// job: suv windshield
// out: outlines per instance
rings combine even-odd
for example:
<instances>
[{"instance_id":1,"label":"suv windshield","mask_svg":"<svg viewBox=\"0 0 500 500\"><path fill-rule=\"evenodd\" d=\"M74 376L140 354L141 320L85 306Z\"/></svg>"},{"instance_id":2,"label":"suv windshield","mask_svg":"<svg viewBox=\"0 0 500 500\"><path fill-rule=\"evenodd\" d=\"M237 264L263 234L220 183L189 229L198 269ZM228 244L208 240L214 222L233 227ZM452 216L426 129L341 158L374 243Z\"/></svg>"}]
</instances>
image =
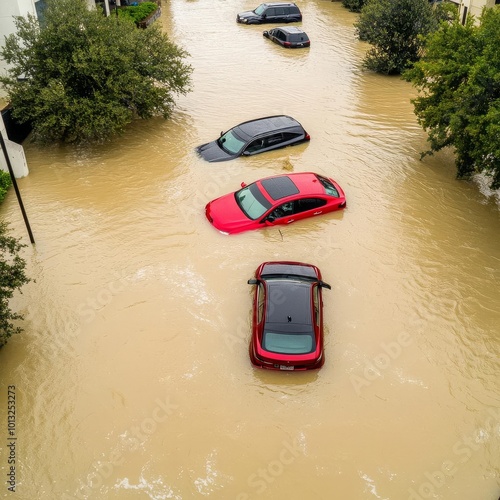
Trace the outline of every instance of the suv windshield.
<instances>
[{"instance_id":1,"label":"suv windshield","mask_svg":"<svg viewBox=\"0 0 500 500\"><path fill-rule=\"evenodd\" d=\"M264 4L262 4L258 6L254 11L255 14L260 16L261 15L264 13L266 8Z\"/></svg>"},{"instance_id":2,"label":"suv windshield","mask_svg":"<svg viewBox=\"0 0 500 500\"><path fill-rule=\"evenodd\" d=\"M248 186L235 193L235 198L238 205L245 215L250 219L254 220L262 216L272 205L266 200L256 184L254 183Z\"/></svg>"},{"instance_id":3,"label":"suv windshield","mask_svg":"<svg viewBox=\"0 0 500 500\"><path fill-rule=\"evenodd\" d=\"M243 147L246 143L241 139L231 130L228 131L218 139L218 145L225 151L230 154L235 154L239 152Z\"/></svg>"}]
</instances>

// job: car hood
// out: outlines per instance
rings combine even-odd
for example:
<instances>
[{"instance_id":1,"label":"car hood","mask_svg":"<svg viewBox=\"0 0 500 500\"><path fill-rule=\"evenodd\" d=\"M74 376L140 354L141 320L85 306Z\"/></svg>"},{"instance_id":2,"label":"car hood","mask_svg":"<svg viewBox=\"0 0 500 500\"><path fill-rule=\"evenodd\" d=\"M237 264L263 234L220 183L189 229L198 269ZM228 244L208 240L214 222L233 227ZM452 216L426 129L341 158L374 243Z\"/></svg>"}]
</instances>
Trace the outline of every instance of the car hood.
<instances>
[{"instance_id":1,"label":"car hood","mask_svg":"<svg viewBox=\"0 0 500 500\"><path fill-rule=\"evenodd\" d=\"M259 17L252 11L247 11L243 12L238 14L238 15L240 19L246 19L250 18Z\"/></svg>"},{"instance_id":2,"label":"car hood","mask_svg":"<svg viewBox=\"0 0 500 500\"><path fill-rule=\"evenodd\" d=\"M195 150L201 157L207 161L211 162L226 161L235 158L235 156L229 154L219 147L217 141L214 141L198 146Z\"/></svg>"},{"instance_id":3,"label":"car hood","mask_svg":"<svg viewBox=\"0 0 500 500\"><path fill-rule=\"evenodd\" d=\"M214 227L220 231L231 234L241 232L251 228L251 226L257 222L246 217L236 202L234 193L230 193L214 200L207 204L205 210L207 219L211 222Z\"/></svg>"}]
</instances>

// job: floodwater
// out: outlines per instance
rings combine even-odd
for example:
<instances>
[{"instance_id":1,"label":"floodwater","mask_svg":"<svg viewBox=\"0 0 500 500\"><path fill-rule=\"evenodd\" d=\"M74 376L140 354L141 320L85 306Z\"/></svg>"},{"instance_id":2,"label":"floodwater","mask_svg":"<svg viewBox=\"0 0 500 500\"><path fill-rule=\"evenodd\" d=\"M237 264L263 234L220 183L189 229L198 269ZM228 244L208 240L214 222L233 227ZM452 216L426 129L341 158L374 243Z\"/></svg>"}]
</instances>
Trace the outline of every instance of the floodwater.
<instances>
[{"instance_id":1,"label":"floodwater","mask_svg":"<svg viewBox=\"0 0 500 500\"><path fill-rule=\"evenodd\" d=\"M180 99L173 119L134 123L124 136L91 148L25 146L31 174L19 182L36 241L23 252L34 280L12 304L26 315L25 330L0 351L0 498L35 499L310 499L359 500L390 499L497 500L500 493L500 416L499 373L500 225L498 200L473 182L457 182L451 153L418 160L427 143L408 99L415 94L407 82L364 72L360 65L367 46L356 40L353 24L357 17L335 2L315 0L300 3L312 48L290 52L261 37L264 27L236 25L235 13L256 6L249 0L173 0L163 4L162 24L173 40L191 53L194 92ZM326 362L321 370L308 373L265 372L252 368L247 351L250 329L251 289L246 282L261 262L275 259L304 261L318 265L333 289L324 293ZM229 236L220 235L204 218L205 202L265 175L311 170L331 176L346 190L347 210L287 226ZM197 157L192 149L241 121L282 112L296 117L313 137L308 144L224 163L208 164ZM29 243L13 191L0 209L0 215L11 222L13 233ZM7 399L11 384L16 392L16 446L8 448ZM15 456L15 495L8 490L10 450Z\"/></svg>"}]
</instances>

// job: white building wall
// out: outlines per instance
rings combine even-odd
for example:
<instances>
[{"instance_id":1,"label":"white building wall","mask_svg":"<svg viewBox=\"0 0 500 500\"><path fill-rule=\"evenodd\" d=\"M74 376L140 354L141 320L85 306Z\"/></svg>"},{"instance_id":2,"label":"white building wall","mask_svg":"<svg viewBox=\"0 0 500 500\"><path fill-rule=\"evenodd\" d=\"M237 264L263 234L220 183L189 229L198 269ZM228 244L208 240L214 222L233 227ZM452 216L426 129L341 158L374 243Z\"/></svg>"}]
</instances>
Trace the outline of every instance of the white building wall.
<instances>
[{"instance_id":1,"label":"white building wall","mask_svg":"<svg viewBox=\"0 0 500 500\"><path fill-rule=\"evenodd\" d=\"M475 18L477 24L482 13L484 7L490 8L495 6L495 0L461 0L460 5L460 18L463 24L465 12L467 16L473 15Z\"/></svg>"},{"instance_id":2,"label":"white building wall","mask_svg":"<svg viewBox=\"0 0 500 500\"><path fill-rule=\"evenodd\" d=\"M36 15L35 3L34 0L0 0L0 45L3 46L6 36L15 32L14 16L27 16L27 14ZM7 65L4 60L0 58L0 72L4 75ZM0 88L0 98L5 97L5 93L4 90Z\"/></svg>"},{"instance_id":3,"label":"white building wall","mask_svg":"<svg viewBox=\"0 0 500 500\"><path fill-rule=\"evenodd\" d=\"M3 120L0 114L0 131L4 139L5 145L7 150L14 175L17 178L26 177L29 173L28 166L22 145L13 142L8 139L7 134ZM0 147L0 169L8 173L8 166L3 153Z\"/></svg>"},{"instance_id":4,"label":"white building wall","mask_svg":"<svg viewBox=\"0 0 500 500\"><path fill-rule=\"evenodd\" d=\"M35 0L0 0L0 45L3 45L6 36L15 32L14 16L26 16L30 14L36 15ZM9 140L5 128L3 120L0 115L0 132L2 133L9 156L10 161L14 174L16 178L27 176L29 172L23 148L22 146ZM0 154L0 170L8 171L7 164L2 151ZM5 73L7 66L6 62L0 58L0 72ZM0 99L5 98L6 95L4 90L0 87Z\"/></svg>"}]
</instances>

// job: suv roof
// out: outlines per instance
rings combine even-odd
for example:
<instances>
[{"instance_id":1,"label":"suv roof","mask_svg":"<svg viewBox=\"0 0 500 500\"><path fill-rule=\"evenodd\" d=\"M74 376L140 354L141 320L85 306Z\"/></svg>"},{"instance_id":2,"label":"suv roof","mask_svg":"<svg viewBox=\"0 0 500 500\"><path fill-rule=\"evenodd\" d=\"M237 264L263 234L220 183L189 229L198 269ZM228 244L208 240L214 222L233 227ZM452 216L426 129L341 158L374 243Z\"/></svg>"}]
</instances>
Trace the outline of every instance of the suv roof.
<instances>
[{"instance_id":1,"label":"suv roof","mask_svg":"<svg viewBox=\"0 0 500 500\"><path fill-rule=\"evenodd\" d=\"M301 29L297 27L293 26L283 26L275 29L279 29L289 34L305 34L305 32Z\"/></svg>"},{"instance_id":2,"label":"suv roof","mask_svg":"<svg viewBox=\"0 0 500 500\"><path fill-rule=\"evenodd\" d=\"M268 2L264 3L261 5L270 6L296 6L296 4L291 2L277 2L267 3Z\"/></svg>"},{"instance_id":3,"label":"suv roof","mask_svg":"<svg viewBox=\"0 0 500 500\"><path fill-rule=\"evenodd\" d=\"M286 115L277 115L248 121L236 126L239 130L251 137L266 133L273 131L277 131L292 127L298 126L301 127L300 123L291 117Z\"/></svg>"}]
</instances>

